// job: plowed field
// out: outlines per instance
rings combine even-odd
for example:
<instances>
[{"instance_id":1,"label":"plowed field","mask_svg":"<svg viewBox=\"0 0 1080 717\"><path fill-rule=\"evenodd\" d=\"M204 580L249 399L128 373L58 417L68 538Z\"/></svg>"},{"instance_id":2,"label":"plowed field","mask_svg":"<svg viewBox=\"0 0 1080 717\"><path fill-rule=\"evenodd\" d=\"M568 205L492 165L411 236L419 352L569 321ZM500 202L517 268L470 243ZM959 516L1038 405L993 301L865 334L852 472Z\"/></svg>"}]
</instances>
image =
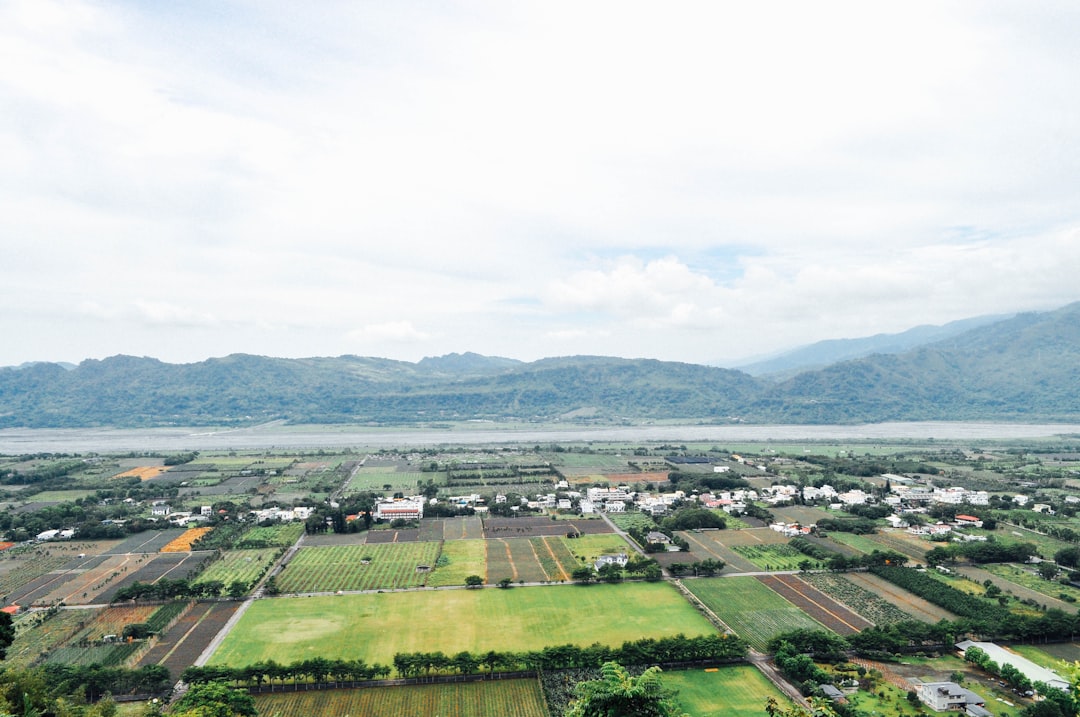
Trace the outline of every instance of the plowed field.
<instances>
[{"instance_id":1,"label":"plowed field","mask_svg":"<svg viewBox=\"0 0 1080 717\"><path fill-rule=\"evenodd\" d=\"M792 575L758 576L758 579L822 624L841 635L850 635L872 626L871 622L863 618L817 589Z\"/></svg>"}]
</instances>

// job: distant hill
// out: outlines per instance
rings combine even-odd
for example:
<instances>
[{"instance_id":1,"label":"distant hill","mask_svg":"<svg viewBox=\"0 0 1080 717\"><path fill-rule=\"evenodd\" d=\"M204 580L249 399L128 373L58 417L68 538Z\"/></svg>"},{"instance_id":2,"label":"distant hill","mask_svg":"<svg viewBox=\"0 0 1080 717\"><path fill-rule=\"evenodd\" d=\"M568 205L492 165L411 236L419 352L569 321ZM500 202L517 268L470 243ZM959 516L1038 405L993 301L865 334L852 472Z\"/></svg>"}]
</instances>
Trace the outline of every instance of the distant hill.
<instances>
[{"instance_id":1,"label":"distant hill","mask_svg":"<svg viewBox=\"0 0 1080 717\"><path fill-rule=\"evenodd\" d=\"M979 327L1007 319L1007 315L989 315L955 321L942 325L922 325L897 334L879 334L862 338L826 340L785 352L772 358L731 366L754 376L766 376L776 379L788 378L799 372L821 368L837 362L859 358L875 354L892 354L905 352L934 342L944 340Z\"/></svg>"},{"instance_id":2,"label":"distant hill","mask_svg":"<svg viewBox=\"0 0 1080 717\"><path fill-rule=\"evenodd\" d=\"M989 323L974 320L973 327L912 349L845 360L779 380L756 377L746 372L684 363L585 356L551 358L530 362L465 353L408 362L355 356L328 358L284 359L239 354L190 364L167 364L156 359L122 356L84 361L74 368L44 362L0 369L0 427L109 427L244 425L278 419L295 423L424 424L474 419L612 424L675 419L694 422L811 423L873 422L895 420L1080 420L1080 306L1079 302L1052 312L1023 314Z\"/></svg>"}]
</instances>

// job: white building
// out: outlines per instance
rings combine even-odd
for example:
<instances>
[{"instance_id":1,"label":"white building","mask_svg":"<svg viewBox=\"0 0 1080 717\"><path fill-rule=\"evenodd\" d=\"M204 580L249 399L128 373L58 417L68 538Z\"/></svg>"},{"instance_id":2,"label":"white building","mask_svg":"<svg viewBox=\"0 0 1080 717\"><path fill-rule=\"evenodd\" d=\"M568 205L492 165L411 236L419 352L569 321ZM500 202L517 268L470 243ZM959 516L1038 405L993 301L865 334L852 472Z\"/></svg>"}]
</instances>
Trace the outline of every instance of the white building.
<instances>
[{"instance_id":1,"label":"white building","mask_svg":"<svg viewBox=\"0 0 1080 717\"><path fill-rule=\"evenodd\" d=\"M1066 691L1070 691L1070 683L1055 672L1040 666L1022 656L992 642L979 642L967 640L956 644L956 648L965 653L969 647L977 647L985 652L989 658L1000 666L1009 664L1033 682L1042 682L1052 687Z\"/></svg>"},{"instance_id":2,"label":"white building","mask_svg":"<svg viewBox=\"0 0 1080 717\"><path fill-rule=\"evenodd\" d=\"M983 708L981 712L968 711L969 706L983 707L985 700L975 693L951 682L925 682L917 685L917 695L924 704L937 711L964 711L972 715L982 715L989 714Z\"/></svg>"},{"instance_id":3,"label":"white building","mask_svg":"<svg viewBox=\"0 0 1080 717\"><path fill-rule=\"evenodd\" d=\"M418 520L423 517L424 501L422 497L415 497L380 501L375 504L375 520L393 520L397 519L412 520Z\"/></svg>"}]
</instances>

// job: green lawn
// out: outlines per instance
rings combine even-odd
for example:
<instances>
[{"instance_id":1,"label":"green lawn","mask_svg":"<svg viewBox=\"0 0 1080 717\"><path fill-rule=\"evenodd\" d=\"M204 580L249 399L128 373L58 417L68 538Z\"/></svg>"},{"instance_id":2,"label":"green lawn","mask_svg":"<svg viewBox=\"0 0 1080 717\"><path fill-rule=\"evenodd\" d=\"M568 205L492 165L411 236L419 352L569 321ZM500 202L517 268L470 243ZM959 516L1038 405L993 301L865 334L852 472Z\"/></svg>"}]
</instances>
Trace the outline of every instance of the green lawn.
<instances>
[{"instance_id":1,"label":"green lawn","mask_svg":"<svg viewBox=\"0 0 1080 717\"><path fill-rule=\"evenodd\" d=\"M747 665L720 667L711 673L700 669L666 672L662 674L664 686L678 690L677 698L683 710L692 717L760 717L765 714L764 708L769 697L774 697L783 708L791 707L790 701L755 668Z\"/></svg>"},{"instance_id":2,"label":"green lawn","mask_svg":"<svg viewBox=\"0 0 1080 717\"><path fill-rule=\"evenodd\" d=\"M463 585L467 576L478 575L486 580L487 573L486 556L486 540L452 540L442 543L442 550L434 571L428 578L427 584L434 587Z\"/></svg>"},{"instance_id":3,"label":"green lawn","mask_svg":"<svg viewBox=\"0 0 1080 717\"><path fill-rule=\"evenodd\" d=\"M672 587L664 583L627 583L615 585L572 585L503 589L421 591L352 595L257 600L230 632L210 663L241 666L269 658L285 663L316 656L365 660L390 665L395 653L440 650L449 655L461 651L522 651L569 643L588 645L596 642L612 645L645 637L712 635L716 630Z\"/></svg>"},{"instance_id":4,"label":"green lawn","mask_svg":"<svg viewBox=\"0 0 1080 717\"><path fill-rule=\"evenodd\" d=\"M582 535L577 538L567 538L564 542L571 552L580 562L583 557L582 564L592 565L600 555L620 553L631 554L631 548L621 536L613 533L597 534Z\"/></svg>"},{"instance_id":5,"label":"green lawn","mask_svg":"<svg viewBox=\"0 0 1080 717\"><path fill-rule=\"evenodd\" d=\"M729 578L709 578L685 580L684 585L741 637L756 649L763 650L770 639L784 632L802 628L825 630L823 626L753 577L733 577Z\"/></svg>"}]
</instances>

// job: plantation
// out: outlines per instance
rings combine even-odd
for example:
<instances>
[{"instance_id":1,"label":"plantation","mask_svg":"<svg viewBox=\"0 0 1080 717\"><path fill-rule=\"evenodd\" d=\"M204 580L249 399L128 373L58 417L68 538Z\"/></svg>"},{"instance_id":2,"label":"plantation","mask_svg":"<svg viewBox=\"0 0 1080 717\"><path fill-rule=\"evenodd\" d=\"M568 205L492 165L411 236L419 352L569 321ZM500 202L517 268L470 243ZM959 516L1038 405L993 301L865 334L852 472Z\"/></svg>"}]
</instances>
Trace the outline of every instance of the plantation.
<instances>
[{"instance_id":1,"label":"plantation","mask_svg":"<svg viewBox=\"0 0 1080 717\"><path fill-rule=\"evenodd\" d=\"M17 636L7 651L5 665L15 667L28 667L69 639L73 633L80 629L95 616L95 610L63 610L52 612L26 614L16 619Z\"/></svg>"},{"instance_id":2,"label":"plantation","mask_svg":"<svg viewBox=\"0 0 1080 717\"><path fill-rule=\"evenodd\" d=\"M401 588L423 586L428 573L417 571L418 566L435 567L441 544L430 542L411 542L407 543L395 543L301 548L277 577L278 588L283 592L293 593L306 592L327 592Z\"/></svg>"},{"instance_id":3,"label":"plantation","mask_svg":"<svg viewBox=\"0 0 1080 717\"><path fill-rule=\"evenodd\" d=\"M765 650L769 640L782 633L798 629L825 629L817 622L753 577L734 577L730 578L704 578L685 581L685 586L726 624L756 649Z\"/></svg>"},{"instance_id":4,"label":"plantation","mask_svg":"<svg viewBox=\"0 0 1080 717\"><path fill-rule=\"evenodd\" d=\"M225 590L234 582L244 582L249 588L257 582L281 553L281 548L266 548L228 551L212 562L193 582L199 584L214 582L221 582Z\"/></svg>"},{"instance_id":5,"label":"plantation","mask_svg":"<svg viewBox=\"0 0 1080 717\"><path fill-rule=\"evenodd\" d=\"M282 547L288 547L294 544L303 532L305 526L300 522L291 522L265 526L255 526L245 531L236 547L241 548Z\"/></svg>"},{"instance_id":6,"label":"plantation","mask_svg":"<svg viewBox=\"0 0 1080 717\"><path fill-rule=\"evenodd\" d=\"M843 576L830 573L811 573L800 577L804 580L836 600L846 605L860 615L878 625L889 624L912 619L912 616L877 594L848 580Z\"/></svg>"},{"instance_id":7,"label":"plantation","mask_svg":"<svg viewBox=\"0 0 1080 717\"><path fill-rule=\"evenodd\" d=\"M460 717L547 717L539 684L531 679L372 688L360 690L337 690L257 695L255 701L259 714L265 717L296 717L312 715L363 715L367 717L401 717L405 715L454 715Z\"/></svg>"},{"instance_id":8,"label":"plantation","mask_svg":"<svg viewBox=\"0 0 1080 717\"><path fill-rule=\"evenodd\" d=\"M242 666L270 658L283 663L315 656L345 659L362 659L369 663L391 664L395 653L441 651L449 655L462 651L522 651L569 643L618 645L627 640L683 634L690 636L714 634L716 630L672 587L663 583L628 583L619 585L570 585L527 588L381 593L256 601L230 632L209 663Z\"/></svg>"},{"instance_id":9,"label":"plantation","mask_svg":"<svg viewBox=\"0 0 1080 717\"><path fill-rule=\"evenodd\" d=\"M790 570L799 569L799 563L810 559L805 555L786 543L780 544L748 545L739 545L731 548L736 552L750 561L760 569L769 570ZM816 567L820 567L819 561L809 560Z\"/></svg>"}]
</instances>

